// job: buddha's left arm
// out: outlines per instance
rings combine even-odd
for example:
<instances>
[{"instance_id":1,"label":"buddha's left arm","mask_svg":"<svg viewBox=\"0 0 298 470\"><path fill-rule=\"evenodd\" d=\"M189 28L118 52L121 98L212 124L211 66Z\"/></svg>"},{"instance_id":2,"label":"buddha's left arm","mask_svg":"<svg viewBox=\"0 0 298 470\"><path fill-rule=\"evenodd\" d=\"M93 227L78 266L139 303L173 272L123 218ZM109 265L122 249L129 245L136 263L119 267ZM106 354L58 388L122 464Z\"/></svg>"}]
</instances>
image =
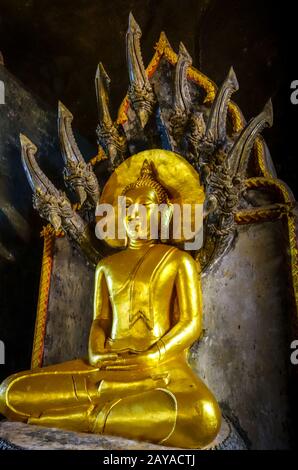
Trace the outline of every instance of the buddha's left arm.
<instances>
[{"instance_id":1,"label":"buddha's left arm","mask_svg":"<svg viewBox=\"0 0 298 470\"><path fill-rule=\"evenodd\" d=\"M158 341L157 345L160 351L161 360L165 356L170 356L190 347L201 334L202 322L202 299L200 283L200 279L196 262L193 259L189 254L183 253L180 260L175 281L179 311L179 321Z\"/></svg>"}]
</instances>

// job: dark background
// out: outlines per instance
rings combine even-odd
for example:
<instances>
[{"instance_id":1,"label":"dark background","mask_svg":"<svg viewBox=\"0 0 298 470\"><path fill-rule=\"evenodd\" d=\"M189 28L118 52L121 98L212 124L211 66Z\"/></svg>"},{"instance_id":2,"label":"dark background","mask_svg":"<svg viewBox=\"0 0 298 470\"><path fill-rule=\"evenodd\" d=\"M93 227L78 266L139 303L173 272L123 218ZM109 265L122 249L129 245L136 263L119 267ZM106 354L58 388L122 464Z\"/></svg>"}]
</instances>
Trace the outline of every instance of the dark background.
<instances>
[{"instance_id":1,"label":"dark background","mask_svg":"<svg viewBox=\"0 0 298 470\"><path fill-rule=\"evenodd\" d=\"M58 98L71 110L75 117L74 127L92 144L96 144L95 130L97 123L94 78L98 60L103 62L111 78L111 95L114 117L128 86L125 51L125 38L129 12L132 11L143 32L142 43L144 62L148 63L154 52L153 48L159 37L161 30L165 31L173 48L177 51L181 39L193 58L193 64L218 84L222 82L230 66L234 66L241 88L234 97L247 120L259 113L268 99L272 97L274 109L274 127L264 132L279 177L285 181L297 195L297 166L296 145L298 125L298 107L290 103L290 83L298 78L295 68L297 59L295 30L296 13L294 9L295 2L286 1L280 2L253 0L47 0L0 0L0 46L7 69L24 84L27 89L44 103L46 108L56 112ZM19 255L14 263L7 263L0 260L0 297L5 300L0 307L0 315L6 315L7 319L2 324L10 324L8 359L5 370L0 370L1 377L20 369L29 367L43 243L39 240L40 222L37 214L31 225L33 236L29 246L22 245Z\"/></svg>"}]
</instances>

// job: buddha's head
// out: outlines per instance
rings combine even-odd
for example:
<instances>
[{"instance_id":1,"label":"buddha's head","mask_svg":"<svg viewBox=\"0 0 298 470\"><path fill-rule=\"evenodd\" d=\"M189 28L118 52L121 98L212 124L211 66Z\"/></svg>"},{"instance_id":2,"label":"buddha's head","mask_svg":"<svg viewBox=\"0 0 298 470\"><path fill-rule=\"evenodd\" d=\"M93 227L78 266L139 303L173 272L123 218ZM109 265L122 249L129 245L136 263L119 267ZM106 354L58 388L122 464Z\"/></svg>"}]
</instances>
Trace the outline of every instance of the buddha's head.
<instances>
[{"instance_id":1,"label":"buddha's head","mask_svg":"<svg viewBox=\"0 0 298 470\"><path fill-rule=\"evenodd\" d=\"M151 224L157 224L155 233L160 234L160 228L161 224L169 224L171 217L171 205L168 194L164 187L159 182L156 177L152 163L144 160L140 174L137 180L124 188L122 194L126 199L126 213L124 223L127 235L130 240L141 239L152 239L152 234L155 231ZM158 207L162 208L162 212L157 210Z\"/></svg>"}]
</instances>

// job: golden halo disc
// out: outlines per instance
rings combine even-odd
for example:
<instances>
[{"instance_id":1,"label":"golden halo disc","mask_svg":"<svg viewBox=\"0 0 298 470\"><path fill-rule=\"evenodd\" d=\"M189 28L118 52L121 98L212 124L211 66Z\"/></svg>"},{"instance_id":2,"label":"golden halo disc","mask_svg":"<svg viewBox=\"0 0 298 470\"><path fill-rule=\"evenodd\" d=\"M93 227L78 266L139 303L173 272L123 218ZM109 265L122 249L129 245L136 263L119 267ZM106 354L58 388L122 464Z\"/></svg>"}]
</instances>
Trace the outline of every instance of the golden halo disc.
<instances>
[{"instance_id":1,"label":"golden halo disc","mask_svg":"<svg viewBox=\"0 0 298 470\"><path fill-rule=\"evenodd\" d=\"M102 192L100 199L99 204L110 204L117 210L118 197L122 194L125 187L134 182L139 177L142 166L145 159L153 163L155 169L157 174L157 179L167 191L172 204L191 204L193 213L194 204L203 204L205 196L203 186L201 185L199 175L189 163L181 156L171 151L160 149L152 149L143 151L130 157L118 166L108 180ZM110 239L106 238L104 241L114 248L119 247L124 247L125 243L124 240Z\"/></svg>"}]
</instances>

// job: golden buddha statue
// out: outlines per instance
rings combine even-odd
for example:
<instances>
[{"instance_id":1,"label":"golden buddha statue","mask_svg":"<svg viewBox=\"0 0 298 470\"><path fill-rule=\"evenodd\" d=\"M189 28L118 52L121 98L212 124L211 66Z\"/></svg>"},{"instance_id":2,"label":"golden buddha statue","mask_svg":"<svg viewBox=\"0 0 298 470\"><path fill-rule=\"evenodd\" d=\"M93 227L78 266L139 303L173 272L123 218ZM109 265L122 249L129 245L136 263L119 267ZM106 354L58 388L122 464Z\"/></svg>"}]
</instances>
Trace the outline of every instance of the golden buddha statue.
<instances>
[{"instance_id":1,"label":"golden buddha statue","mask_svg":"<svg viewBox=\"0 0 298 470\"><path fill-rule=\"evenodd\" d=\"M137 222L139 205L145 206L148 222L155 204L170 205L172 200L179 203L192 200L202 202L204 195L197 174L183 158L171 152L160 150L144 151L128 159L119 166L111 176L102 194L101 201L114 203L117 195L125 195L127 202L136 208L133 215L125 213L124 223L127 235L127 246L122 250L100 261L95 275L94 311L89 341L89 356L85 359L79 359L15 374L7 378L0 387L0 412L9 419L77 431L121 436L184 448L203 448L212 442L218 433L221 422L221 414L217 402L206 386L194 373L188 363L188 350L201 333L202 303L198 267L191 255L172 244L165 244L150 238L148 228L144 234L140 225L134 224L135 230L131 230L131 221ZM153 174L154 165L159 174Z\"/></svg>"}]
</instances>

